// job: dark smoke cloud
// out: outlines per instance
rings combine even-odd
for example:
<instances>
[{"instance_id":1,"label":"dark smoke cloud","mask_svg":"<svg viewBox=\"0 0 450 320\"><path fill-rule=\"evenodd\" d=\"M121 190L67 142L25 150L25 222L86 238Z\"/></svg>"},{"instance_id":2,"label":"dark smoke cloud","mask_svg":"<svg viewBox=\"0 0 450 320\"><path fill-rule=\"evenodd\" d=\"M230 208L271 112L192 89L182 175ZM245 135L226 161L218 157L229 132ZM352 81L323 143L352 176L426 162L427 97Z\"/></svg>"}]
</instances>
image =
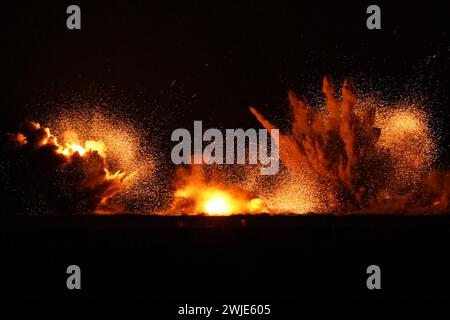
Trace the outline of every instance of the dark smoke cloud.
<instances>
[{"instance_id":1,"label":"dark smoke cloud","mask_svg":"<svg viewBox=\"0 0 450 320\"><path fill-rule=\"evenodd\" d=\"M7 134L2 145L2 151L0 172L1 178L1 189L3 201L3 214L67 214L92 213L101 206L105 210L107 199L123 188L124 181L123 177L108 178L105 170L107 161L96 151L88 151L82 156L77 152L67 156L58 152L59 146L55 138L50 135L49 129L41 127L32 122L25 122L20 134Z\"/></svg>"}]
</instances>

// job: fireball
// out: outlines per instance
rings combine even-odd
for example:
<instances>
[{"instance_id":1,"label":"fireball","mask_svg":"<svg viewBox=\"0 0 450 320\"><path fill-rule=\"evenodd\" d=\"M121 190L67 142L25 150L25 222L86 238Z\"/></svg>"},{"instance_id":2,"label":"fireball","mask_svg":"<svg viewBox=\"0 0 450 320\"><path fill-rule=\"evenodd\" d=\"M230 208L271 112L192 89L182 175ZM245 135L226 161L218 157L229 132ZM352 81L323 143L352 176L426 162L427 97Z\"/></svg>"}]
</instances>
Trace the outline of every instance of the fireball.
<instances>
[{"instance_id":1,"label":"fireball","mask_svg":"<svg viewBox=\"0 0 450 320\"><path fill-rule=\"evenodd\" d=\"M126 173L120 170L111 171L108 165L106 144L102 141L88 140L83 143L78 139L78 135L71 130L64 133L63 143L59 143L59 138L52 134L49 128L43 127L37 122L26 122L22 133L10 135L12 141L16 147L12 152L16 165L22 169L13 171L22 172L12 179L16 183L22 185L20 190L26 190L25 194L36 195L44 205L48 207L47 211L66 214L71 213L87 213L91 212L104 213L113 213L109 200L128 185L135 172ZM24 210L35 210L31 205L27 205L27 200L21 199L25 204Z\"/></svg>"},{"instance_id":2,"label":"fireball","mask_svg":"<svg viewBox=\"0 0 450 320\"><path fill-rule=\"evenodd\" d=\"M203 204L203 210L206 214L213 215L220 215L229 214L233 213L233 200L231 196L225 192L221 191L214 191L209 195L208 195Z\"/></svg>"},{"instance_id":3,"label":"fireball","mask_svg":"<svg viewBox=\"0 0 450 320\"><path fill-rule=\"evenodd\" d=\"M267 213L268 209L264 201L260 198L253 195L250 191L246 190L240 186L231 183L227 184L212 180L207 180L204 175L199 166L194 166L187 169L181 167L177 172L177 188L174 194L175 198L171 208L163 214L204 214L214 216L240 214L250 214Z\"/></svg>"}]
</instances>

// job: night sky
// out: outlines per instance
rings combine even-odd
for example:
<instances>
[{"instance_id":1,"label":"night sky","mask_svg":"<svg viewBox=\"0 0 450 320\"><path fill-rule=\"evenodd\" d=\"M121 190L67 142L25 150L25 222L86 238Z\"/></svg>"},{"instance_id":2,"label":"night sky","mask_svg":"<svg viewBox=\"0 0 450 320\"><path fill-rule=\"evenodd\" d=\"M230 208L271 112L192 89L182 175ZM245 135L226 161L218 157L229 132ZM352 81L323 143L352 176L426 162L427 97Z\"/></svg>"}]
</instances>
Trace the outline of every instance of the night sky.
<instances>
[{"instance_id":1,"label":"night sky","mask_svg":"<svg viewBox=\"0 0 450 320\"><path fill-rule=\"evenodd\" d=\"M15 131L23 119L41 119L62 107L82 105L86 109L100 104L113 113L124 114L148 128L149 139L158 140L164 154L169 154L171 131L180 127L192 128L192 120L203 120L206 126L223 128L260 127L248 111L249 104L255 106L271 119L286 118L287 105L286 90L293 89L314 103L321 102L321 80L324 75L332 76L338 87L345 77L353 77L359 92L375 95L389 101L406 98L420 100L433 115L433 125L441 132L442 163L448 161L450 155L445 151L450 140L447 131L450 121L447 110L449 103L449 20L450 4L427 2L427 6L410 3L377 3L381 8L382 30L366 29L366 9L372 2L363 1L358 4L316 1L269 2L253 1L237 2L195 1L150 3L146 1L75 2L81 7L82 30L73 31L66 29L66 9L72 2L53 3L40 1L32 4L10 3L2 6L3 78L5 83L1 97L3 109L1 123L4 131Z\"/></svg>"}]
</instances>

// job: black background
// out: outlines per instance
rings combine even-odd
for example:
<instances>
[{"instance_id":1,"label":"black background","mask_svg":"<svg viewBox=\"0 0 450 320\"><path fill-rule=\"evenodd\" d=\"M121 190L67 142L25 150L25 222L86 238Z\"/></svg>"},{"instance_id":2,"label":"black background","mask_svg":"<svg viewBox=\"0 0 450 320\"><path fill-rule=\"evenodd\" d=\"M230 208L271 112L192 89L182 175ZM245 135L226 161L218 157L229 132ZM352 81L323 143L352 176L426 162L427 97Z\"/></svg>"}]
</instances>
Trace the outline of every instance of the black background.
<instances>
[{"instance_id":1,"label":"black background","mask_svg":"<svg viewBox=\"0 0 450 320\"><path fill-rule=\"evenodd\" d=\"M313 308L316 313L335 312L335 302L347 313L358 311L357 306L367 305L372 312L392 303L402 305L407 302L409 311L414 306L413 301L450 300L450 283L448 249L450 230L450 216L349 216L343 217L314 215L310 216L271 216L193 217L118 215L113 216L33 217L0 217L1 281L0 298L39 300L54 306L61 303L70 303L72 308L83 306L80 302L108 301L108 311L121 307L125 301L137 300L139 305L146 307L149 317L160 311L165 318L176 316L179 306L187 304L199 306L218 306L229 303L252 304L272 304L273 319L288 319L287 315L302 315L306 308ZM66 286L67 267L74 264L81 268L81 290L68 290ZM374 264L381 268L381 290L367 290L367 267Z\"/></svg>"},{"instance_id":2,"label":"black background","mask_svg":"<svg viewBox=\"0 0 450 320\"><path fill-rule=\"evenodd\" d=\"M2 96L2 128L13 132L24 118L42 118L43 114L51 114L62 107L81 105L83 109L101 105L111 112L132 118L147 127L150 143L158 142L164 156L170 154L170 134L175 127L193 127L192 120L203 120L208 127L231 128L260 126L248 111L248 106L254 105L271 118L287 118L286 90L293 89L314 103L321 100L321 81L324 75L332 76L338 87L345 77L353 77L360 93L368 93L389 101L408 99L420 102L432 115L433 125L443 138L441 163L448 163L448 126L449 20L450 4L431 1L420 4L405 2L377 2L382 12L382 30L366 29L366 8L372 2L300 1L285 2L245 1L240 2L200 1L149 2L145 1L97 1L77 2L82 12L82 30L71 31L66 28L66 9L70 2L38 2L2 4L2 45L4 53L2 74L5 84Z\"/></svg>"}]
</instances>

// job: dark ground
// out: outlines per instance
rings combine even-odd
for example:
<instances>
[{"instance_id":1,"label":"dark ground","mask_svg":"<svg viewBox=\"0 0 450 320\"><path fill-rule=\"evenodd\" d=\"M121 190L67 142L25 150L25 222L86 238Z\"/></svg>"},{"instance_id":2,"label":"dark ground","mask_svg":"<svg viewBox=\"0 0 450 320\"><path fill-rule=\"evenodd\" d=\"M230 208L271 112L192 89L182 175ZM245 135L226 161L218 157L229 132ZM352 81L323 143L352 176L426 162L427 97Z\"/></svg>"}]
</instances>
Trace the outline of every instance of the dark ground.
<instances>
[{"instance_id":1,"label":"dark ground","mask_svg":"<svg viewBox=\"0 0 450 320\"><path fill-rule=\"evenodd\" d=\"M202 302L215 303L239 302L248 303L284 303L294 307L293 303L317 299L380 301L387 300L450 298L450 282L448 248L450 237L450 216L357 216L335 217L331 216L187 217L171 217L120 215L114 216L38 217L0 217L1 284L1 295L6 298L19 297L68 301L79 300L138 298L148 303L161 301L175 309L176 303ZM66 267L72 264L80 265L82 272L82 291L70 291L66 289ZM366 267L372 264L380 265L382 275L380 291L369 291L366 287Z\"/></svg>"}]
</instances>

